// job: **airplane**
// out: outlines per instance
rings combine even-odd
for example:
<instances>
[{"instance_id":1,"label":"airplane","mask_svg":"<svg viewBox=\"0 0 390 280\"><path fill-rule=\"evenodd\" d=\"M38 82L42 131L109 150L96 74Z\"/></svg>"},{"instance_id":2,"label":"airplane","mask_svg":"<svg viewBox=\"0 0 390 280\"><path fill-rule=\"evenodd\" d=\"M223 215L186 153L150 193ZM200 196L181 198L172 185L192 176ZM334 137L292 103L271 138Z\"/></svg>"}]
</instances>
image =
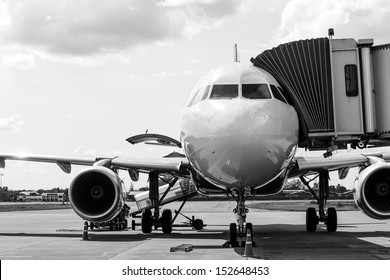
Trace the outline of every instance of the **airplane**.
<instances>
[{"instance_id":1,"label":"airplane","mask_svg":"<svg viewBox=\"0 0 390 280\"><path fill-rule=\"evenodd\" d=\"M235 62L216 67L201 77L192 90L182 112L180 141L167 136L148 133L134 136L127 139L128 143L135 144L146 142L182 148L185 155L143 161L120 157L83 158L41 155L19 156L14 154L0 153L0 167L4 168L7 160L18 160L56 163L64 172L70 173L72 164L89 166L74 177L69 188L69 197L73 210L84 220L93 223L102 223L123 222L126 213L125 192L123 185L118 175L118 170L127 170L132 180L137 181L140 172L149 174L149 196L152 202L151 206L143 210L141 219L142 231L147 233L161 226L164 233L172 232L172 213L170 209L165 209L160 217L160 197L158 180L161 175L168 174L174 178L168 185L173 186L179 178L189 178L194 185L197 193L212 196L229 195L235 198L236 204L234 211L237 220L229 225L229 243L233 246L242 246L246 234L253 231L252 223L246 221L248 210L245 203L250 196L268 196L281 192L287 178L299 177L318 201L318 211L313 206L306 210L306 232L316 232L318 223L324 223L328 232L335 232L337 228L337 213L335 208L327 207L327 200L329 193L329 172L359 166L361 170L354 183L354 195L356 203L362 212L374 219L390 219L390 178L388 174L390 167L390 153L377 153L355 154L330 159L317 156L297 156L299 129L299 123L297 113L280 85L272 75L254 65ZM305 175L315 173L319 175L319 191L318 196L310 187L310 181L305 180Z\"/></svg>"}]
</instances>

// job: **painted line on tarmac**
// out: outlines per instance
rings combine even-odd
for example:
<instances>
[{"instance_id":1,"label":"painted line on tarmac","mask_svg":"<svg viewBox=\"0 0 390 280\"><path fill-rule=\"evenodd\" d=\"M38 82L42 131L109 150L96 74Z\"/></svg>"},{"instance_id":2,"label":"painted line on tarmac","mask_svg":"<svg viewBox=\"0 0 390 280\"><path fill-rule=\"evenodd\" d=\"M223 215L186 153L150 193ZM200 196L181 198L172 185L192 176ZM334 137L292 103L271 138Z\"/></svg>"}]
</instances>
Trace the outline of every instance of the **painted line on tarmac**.
<instances>
[{"instance_id":1,"label":"painted line on tarmac","mask_svg":"<svg viewBox=\"0 0 390 280\"><path fill-rule=\"evenodd\" d=\"M390 238L386 237L361 237L363 238L358 238L358 239L371 243L378 245L383 247L390 248Z\"/></svg>"}]
</instances>

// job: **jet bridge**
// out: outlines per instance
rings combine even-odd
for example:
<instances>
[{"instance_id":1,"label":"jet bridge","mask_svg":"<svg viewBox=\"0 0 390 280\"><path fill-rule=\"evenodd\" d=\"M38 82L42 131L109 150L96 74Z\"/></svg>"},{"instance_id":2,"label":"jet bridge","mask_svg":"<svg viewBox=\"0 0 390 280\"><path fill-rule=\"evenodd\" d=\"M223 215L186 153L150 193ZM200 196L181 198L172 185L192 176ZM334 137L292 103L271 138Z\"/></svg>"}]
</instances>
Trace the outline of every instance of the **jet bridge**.
<instances>
[{"instance_id":1,"label":"jet bridge","mask_svg":"<svg viewBox=\"0 0 390 280\"><path fill-rule=\"evenodd\" d=\"M251 59L252 63L273 75L282 86L286 98L296 108L300 121L300 141L299 146L310 149L329 149L346 148L348 143L353 148L365 148L368 142L375 146L390 144L390 45L373 46L374 41L370 39L357 40L351 39L334 39L330 37L296 41L281 45L266 51Z\"/></svg>"}]
</instances>

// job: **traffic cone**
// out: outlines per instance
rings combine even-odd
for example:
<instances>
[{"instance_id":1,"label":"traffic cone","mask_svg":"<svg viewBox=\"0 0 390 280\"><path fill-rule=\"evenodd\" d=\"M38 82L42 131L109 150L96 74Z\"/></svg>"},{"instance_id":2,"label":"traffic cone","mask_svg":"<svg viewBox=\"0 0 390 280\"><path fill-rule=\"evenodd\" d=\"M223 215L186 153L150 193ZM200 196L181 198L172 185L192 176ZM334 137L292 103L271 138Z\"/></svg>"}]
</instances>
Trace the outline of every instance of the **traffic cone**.
<instances>
[{"instance_id":1,"label":"traffic cone","mask_svg":"<svg viewBox=\"0 0 390 280\"><path fill-rule=\"evenodd\" d=\"M252 242L251 231L249 230L248 229L246 239L244 252L243 256L246 257L253 257L253 246Z\"/></svg>"},{"instance_id":2,"label":"traffic cone","mask_svg":"<svg viewBox=\"0 0 390 280\"><path fill-rule=\"evenodd\" d=\"M88 223L86 220L84 224L83 235L82 240L89 240L88 233Z\"/></svg>"}]
</instances>

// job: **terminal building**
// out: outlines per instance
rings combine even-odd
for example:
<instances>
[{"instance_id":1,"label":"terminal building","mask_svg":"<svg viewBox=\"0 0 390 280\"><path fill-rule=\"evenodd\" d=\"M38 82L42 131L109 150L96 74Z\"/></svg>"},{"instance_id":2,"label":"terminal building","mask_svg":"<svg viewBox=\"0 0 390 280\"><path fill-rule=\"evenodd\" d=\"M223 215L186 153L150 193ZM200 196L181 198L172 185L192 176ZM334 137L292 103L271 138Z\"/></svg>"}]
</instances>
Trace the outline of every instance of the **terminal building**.
<instances>
[{"instance_id":1,"label":"terminal building","mask_svg":"<svg viewBox=\"0 0 390 280\"><path fill-rule=\"evenodd\" d=\"M47 202L64 202L64 193L42 193L42 201Z\"/></svg>"},{"instance_id":2,"label":"terminal building","mask_svg":"<svg viewBox=\"0 0 390 280\"><path fill-rule=\"evenodd\" d=\"M17 196L17 200L20 201L24 201L22 202L29 201L42 201L42 196L36 192L30 191L22 191L24 192L20 192Z\"/></svg>"},{"instance_id":3,"label":"terminal building","mask_svg":"<svg viewBox=\"0 0 390 280\"><path fill-rule=\"evenodd\" d=\"M329 153L339 148L347 148L347 144L354 148L365 148L369 142L371 146L390 145L390 111L388 107L390 103L390 44L374 46L374 39L333 39L333 32L330 28L329 38L320 38L308 40L302 40L280 45L272 49L265 51L250 61L255 65L271 73L283 87L285 97L296 109L300 123L300 147L310 149L327 149Z\"/></svg>"},{"instance_id":4,"label":"terminal building","mask_svg":"<svg viewBox=\"0 0 390 280\"><path fill-rule=\"evenodd\" d=\"M17 200L19 201L28 202L34 201L51 202L63 202L65 201L65 197L64 193L42 193L42 195L36 192L32 191L22 191L24 192L20 192L17 196Z\"/></svg>"}]
</instances>

